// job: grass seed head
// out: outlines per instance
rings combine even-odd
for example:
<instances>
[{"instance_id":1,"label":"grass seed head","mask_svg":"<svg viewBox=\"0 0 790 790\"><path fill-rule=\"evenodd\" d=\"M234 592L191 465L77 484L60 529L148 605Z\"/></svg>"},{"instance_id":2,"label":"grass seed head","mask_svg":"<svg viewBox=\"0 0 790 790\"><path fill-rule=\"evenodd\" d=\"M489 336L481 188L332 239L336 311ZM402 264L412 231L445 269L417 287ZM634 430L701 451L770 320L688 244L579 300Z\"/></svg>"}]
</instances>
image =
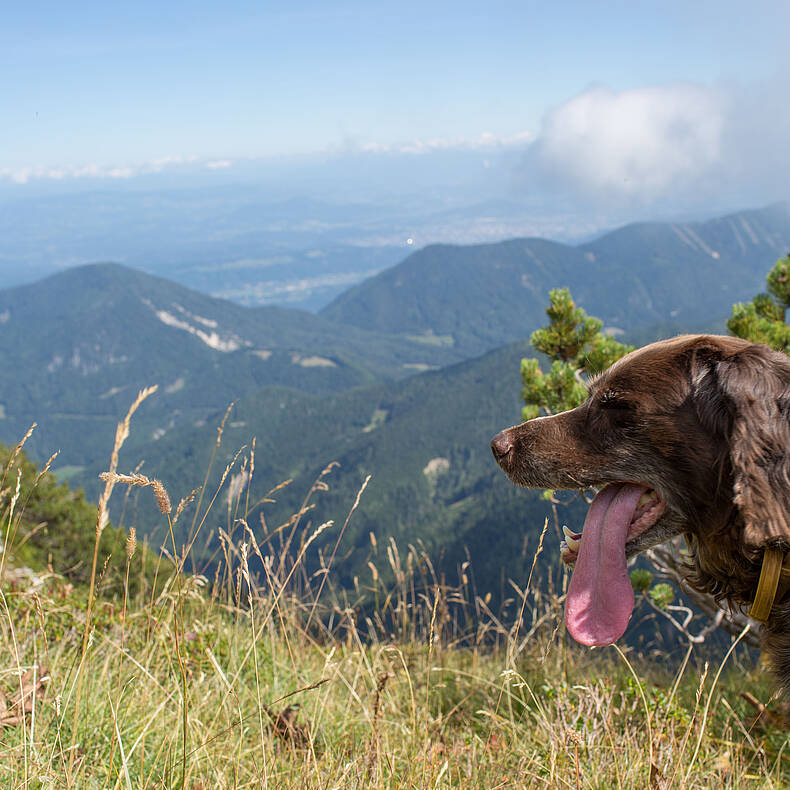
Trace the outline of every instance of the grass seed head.
<instances>
[{"instance_id":1,"label":"grass seed head","mask_svg":"<svg viewBox=\"0 0 790 790\"><path fill-rule=\"evenodd\" d=\"M144 475L138 473L130 474L118 474L114 472L101 472L98 478L107 483L121 483L134 486L146 487L152 485L152 481Z\"/></svg>"},{"instance_id":2,"label":"grass seed head","mask_svg":"<svg viewBox=\"0 0 790 790\"><path fill-rule=\"evenodd\" d=\"M183 511L194 499L197 494L202 488L202 486L198 486L186 497L182 498L176 510L176 513L173 522L175 524Z\"/></svg>"},{"instance_id":3,"label":"grass seed head","mask_svg":"<svg viewBox=\"0 0 790 790\"><path fill-rule=\"evenodd\" d=\"M154 479L151 484L153 488L154 492L160 512L166 515L170 514L172 509L170 500L166 490L163 485L158 479Z\"/></svg>"},{"instance_id":4,"label":"grass seed head","mask_svg":"<svg viewBox=\"0 0 790 790\"><path fill-rule=\"evenodd\" d=\"M127 539L125 547L125 552L128 560L131 560L135 552L137 543L136 532L136 528L131 526Z\"/></svg>"}]
</instances>

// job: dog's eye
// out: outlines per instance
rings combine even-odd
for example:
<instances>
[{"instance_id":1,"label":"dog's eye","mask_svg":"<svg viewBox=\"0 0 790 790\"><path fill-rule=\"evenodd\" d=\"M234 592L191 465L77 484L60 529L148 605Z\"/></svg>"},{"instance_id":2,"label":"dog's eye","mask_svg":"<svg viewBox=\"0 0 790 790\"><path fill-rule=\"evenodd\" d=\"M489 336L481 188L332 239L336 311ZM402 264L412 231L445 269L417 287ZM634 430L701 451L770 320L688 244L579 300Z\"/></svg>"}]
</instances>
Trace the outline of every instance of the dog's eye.
<instances>
[{"instance_id":1,"label":"dog's eye","mask_svg":"<svg viewBox=\"0 0 790 790\"><path fill-rule=\"evenodd\" d=\"M618 391L610 390L601 394L599 401L601 407L608 409L631 409L631 404Z\"/></svg>"}]
</instances>

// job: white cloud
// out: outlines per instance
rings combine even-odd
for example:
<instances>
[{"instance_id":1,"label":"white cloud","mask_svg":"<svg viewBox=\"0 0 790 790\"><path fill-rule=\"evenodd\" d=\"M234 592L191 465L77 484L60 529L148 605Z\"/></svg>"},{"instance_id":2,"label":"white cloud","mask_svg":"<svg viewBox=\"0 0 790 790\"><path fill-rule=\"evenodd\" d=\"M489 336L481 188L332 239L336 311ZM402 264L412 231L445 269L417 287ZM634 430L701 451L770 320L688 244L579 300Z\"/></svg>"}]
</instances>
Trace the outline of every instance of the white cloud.
<instances>
[{"instance_id":1,"label":"white cloud","mask_svg":"<svg viewBox=\"0 0 790 790\"><path fill-rule=\"evenodd\" d=\"M526 150L522 180L537 194L561 196L567 203L579 198L582 206L633 208L638 205L651 210L676 211L731 207L785 200L790 196L790 105L784 100L790 91L790 78L782 72L751 83L722 83L715 86L677 84L616 91L602 85L590 88L546 113L539 136Z\"/></svg>"},{"instance_id":2,"label":"white cloud","mask_svg":"<svg viewBox=\"0 0 790 790\"><path fill-rule=\"evenodd\" d=\"M21 166L13 168L0 168L0 182L9 181L20 184L38 181L76 179L129 179L139 176L188 168L212 171L226 171L243 162L266 162L269 157L249 157L243 160L226 158L211 158L191 156L168 156L131 164L103 164L95 163L73 166ZM401 154L421 155L448 151L481 151L512 150L531 142L535 138L532 134L524 132L509 136L498 136L489 132L485 132L475 137L439 137L399 143L387 143L346 141L342 148L330 148L319 155L370 154L378 155Z\"/></svg>"},{"instance_id":3,"label":"white cloud","mask_svg":"<svg viewBox=\"0 0 790 790\"><path fill-rule=\"evenodd\" d=\"M694 85L671 85L634 89L617 92L605 86L593 86L545 115L540 135L532 147L529 158L546 179L568 184L581 193L604 193L610 196L639 197L649 200L672 190L690 185L710 175L722 162L724 151L723 145L728 101L719 90Z\"/></svg>"},{"instance_id":4,"label":"white cloud","mask_svg":"<svg viewBox=\"0 0 790 790\"><path fill-rule=\"evenodd\" d=\"M167 169L192 165L199 161L197 157L186 157L172 156L159 158L130 165L106 165L93 163L88 165L54 167L38 166L25 166L14 168L0 168L0 181L4 180L22 184L40 180L91 179L128 179L136 176L157 173ZM220 162L207 162L205 167L212 168L231 166L230 160L224 160Z\"/></svg>"},{"instance_id":5,"label":"white cloud","mask_svg":"<svg viewBox=\"0 0 790 790\"><path fill-rule=\"evenodd\" d=\"M347 143L351 148L355 148L362 153L385 154L393 153L398 154L424 154L449 150L483 150L513 147L526 144L534 140L534 135L524 131L511 136L498 136L488 132L484 132L476 137L464 137L417 139L411 142L397 143L385 143L369 142L358 145Z\"/></svg>"}]
</instances>

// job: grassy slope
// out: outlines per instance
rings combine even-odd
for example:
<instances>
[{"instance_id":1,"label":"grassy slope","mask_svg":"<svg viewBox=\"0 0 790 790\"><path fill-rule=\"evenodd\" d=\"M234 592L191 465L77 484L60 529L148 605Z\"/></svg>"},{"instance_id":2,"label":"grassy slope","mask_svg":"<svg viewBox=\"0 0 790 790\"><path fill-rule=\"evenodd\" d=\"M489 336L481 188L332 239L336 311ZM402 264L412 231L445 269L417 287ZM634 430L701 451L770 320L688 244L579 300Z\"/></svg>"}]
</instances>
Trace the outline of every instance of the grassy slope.
<instances>
[{"instance_id":1,"label":"grassy slope","mask_svg":"<svg viewBox=\"0 0 790 790\"><path fill-rule=\"evenodd\" d=\"M375 563L393 567L396 581L344 593L338 589L329 563L323 597L316 598L321 577L304 578L300 563L280 565L275 538L256 525L254 545L248 533L233 540L231 574L224 567L214 579L173 578L158 597L141 590L133 600L108 599L101 586L91 641L83 655L80 637L85 620L85 589L69 589L55 576L26 585L5 576L0 597L0 638L7 656L0 682L0 786L13 787L237 788L586 787L781 788L790 781L785 734L766 720L754 727L740 693L747 690L763 701L770 695L765 678L742 647L708 665L703 648L661 656L658 661L630 653L628 660L615 648L592 652L567 644L560 624L562 599L522 589L525 617L518 632L486 610L485 601L472 596L466 573L439 581L424 553L381 547ZM244 557L259 552L270 559L265 584L247 577ZM362 637L356 618L365 599L378 601ZM86 681L78 711L76 669L81 660ZM130 560L130 575L138 574L139 550ZM173 567L165 561L159 575L169 578ZM317 529L304 532L307 543Z\"/></svg>"},{"instance_id":2,"label":"grassy slope","mask_svg":"<svg viewBox=\"0 0 790 790\"><path fill-rule=\"evenodd\" d=\"M442 578L436 553L407 550L409 520L400 529L397 513L415 507L427 517L463 503L470 467L453 453L455 437L477 435L485 446L489 422L518 407L517 360L526 350L516 346L503 355L468 364L382 391L392 401L371 403L369 390L323 398L279 389L239 405L242 425L228 426L222 449L249 433L256 415L274 411L290 397L300 432L285 420L259 440L255 474L268 489L275 470L290 471L304 481L327 461L341 456L350 478L325 495L295 531L293 545L309 547L293 566L273 530L282 519L270 517L266 528L241 500L226 503L223 489L206 521L205 534L230 517L236 533L223 551L234 569L207 580L187 578L170 582L161 595L139 594L125 607L107 594L103 577L92 639L82 654L86 593L54 578L29 581L7 570L0 584L0 636L8 659L0 679L0 784L5 786L178 787L184 751L187 787L438 787L696 787L786 787L790 781L785 735L766 720L753 727L740 693L746 689L765 702L770 694L766 680L740 646L717 675L724 652L706 667L707 653L696 647L687 664L681 651L628 657L637 677L615 648L591 653L567 645L560 623L561 587L548 592L538 578L524 588L537 541L533 536L526 554L503 545L503 564L517 554L521 565L510 605L488 612L485 591L473 587L479 557L497 536L482 532L471 552L472 564ZM343 551L332 561L315 550L338 533L368 462L394 478L417 475L427 489L419 500L395 486L389 498L366 513L364 496L347 532L363 536L369 524L383 527L368 556L376 569L369 582L344 588ZM421 464L444 447L457 480L429 482ZM243 558L258 546L270 571L264 583L245 580ZM416 450L405 462L368 443L376 431L386 431L387 444ZM297 730L273 726L267 708L276 716L298 701ZM188 477L202 478L202 463L211 450L214 428L206 428L207 451L194 451ZM307 435L328 455L295 464ZM87 683L77 712L75 672L81 661ZM477 386L476 409L453 395ZM346 433L339 418L351 404L354 431ZM516 633L510 629L523 599L525 616ZM235 517L244 517L253 529L254 540ZM160 473L167 481L170 459L165 457ZM326 517L337 523L317 535ZM299 483L292 496L301 501L305 488ZM317 601L317 588L325 577L324 597ZM165 561L159 582L173 572Z\"/></svg>"}]
</instances>

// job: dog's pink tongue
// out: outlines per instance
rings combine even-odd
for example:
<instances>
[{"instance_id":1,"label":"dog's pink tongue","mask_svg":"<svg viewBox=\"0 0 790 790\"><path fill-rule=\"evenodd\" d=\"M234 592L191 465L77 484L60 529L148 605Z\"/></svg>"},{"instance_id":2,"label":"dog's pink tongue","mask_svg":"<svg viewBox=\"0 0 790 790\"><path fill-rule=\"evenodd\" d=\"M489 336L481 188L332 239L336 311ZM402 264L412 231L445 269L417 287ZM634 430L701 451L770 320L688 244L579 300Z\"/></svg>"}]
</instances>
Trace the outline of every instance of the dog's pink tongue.
<instances>
[{"instance_id":1,"label":"dog's pink tongue","mask_svg":"<svg viewBox=\"0 0 790 790\"><path fill-rule=\"evenodd\" d=\"M622 483L608 485L598 493L590 507L584 525L583 534L567 596L566 609L566 627L576 641L589 646L608 645L616 641L626 630L634 605L634 594L627 571L625 551L627 533L641 495L646 489L642 486Z\"/></svg>"}]
</instances>

